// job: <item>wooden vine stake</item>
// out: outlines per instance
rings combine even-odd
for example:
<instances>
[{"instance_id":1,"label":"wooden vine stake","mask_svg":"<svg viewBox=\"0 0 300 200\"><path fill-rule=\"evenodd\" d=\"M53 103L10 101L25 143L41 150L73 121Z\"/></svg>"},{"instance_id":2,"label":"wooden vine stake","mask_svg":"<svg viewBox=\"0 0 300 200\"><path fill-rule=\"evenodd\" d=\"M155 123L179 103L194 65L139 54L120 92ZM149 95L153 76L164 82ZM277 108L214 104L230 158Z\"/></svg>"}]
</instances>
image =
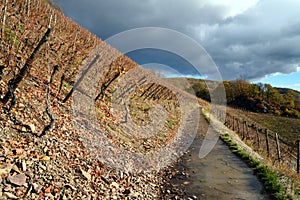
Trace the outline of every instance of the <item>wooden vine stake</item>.
<instances>
[{"instance_id":1,"label":"wooden vine stake","mask_svg":"<svg viewBox=\"0 0 300 200\"><path fill-rule=\"evenodd\" d=\"M4 36L5 28L6 18L7 10L7 6L8 0L5 0L4 4L3 13L2 28L2 38Z\"/></svg>"}]
</instances>

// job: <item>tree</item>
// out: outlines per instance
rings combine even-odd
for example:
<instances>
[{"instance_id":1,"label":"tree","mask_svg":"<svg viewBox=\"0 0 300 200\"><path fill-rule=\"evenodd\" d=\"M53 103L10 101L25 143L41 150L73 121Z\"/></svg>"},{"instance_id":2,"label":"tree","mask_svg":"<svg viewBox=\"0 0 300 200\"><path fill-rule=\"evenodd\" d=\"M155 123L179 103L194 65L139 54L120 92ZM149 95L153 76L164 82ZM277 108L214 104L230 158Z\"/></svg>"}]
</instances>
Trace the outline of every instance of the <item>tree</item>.
<instances>
[{"instance_id":1,"label":"tree","mask_svg":"<svg viewBox=\"0 0 300 200\"><path fill-rule=\"evenodd\" d=\"M258 83L256 84L258 88L258 97L262 98L263 100L264 96L264 84L262 83Z\"/></svg>"},{"instance_id":2,"label":"tree","mask_svg":"<svg viewBox=\"0 0 300 200\"><path fill-rule=\"evenodd\" d=\"M290 89L285 96L285 104L291 108L294 108L295 106L295 101L293 93Z\"/></svg>"},{"instance_id":3,"label":"tree","mask_svg":"<svg viewBox=\"0 0 300 200\"><path fill-rule=\"evenodd\" d=\"M205 100L210 101L210 94L208 89L206 85L205 86L205 82L200 82L193 84L192 89L193 89L195 94L196 94L196 96Z\"/></svg>"},{"instance_id":4,"label":"tree","mask_svg":"<svg viewBox=\"0 0 300 200\"><path fill-rule=\"evenodd\" d=\"M233 85L232 85L234 90L235 90L236 95L234 96L239 97L248 97L249 95L249 85L250 83L242 79L238 79L238 80L233 81Z\"/></svg>"},{"instance_id":5,"label":"tree","mask_svg":"<svg viewBox=\"0 0 300 200\"><path fill-rule=\"evenodd\" d=\"M260 95L260 89L258 85L256 84L249 84L249 93L250 97L255 98L259 97Z\"/></svg>"}]
</instances>

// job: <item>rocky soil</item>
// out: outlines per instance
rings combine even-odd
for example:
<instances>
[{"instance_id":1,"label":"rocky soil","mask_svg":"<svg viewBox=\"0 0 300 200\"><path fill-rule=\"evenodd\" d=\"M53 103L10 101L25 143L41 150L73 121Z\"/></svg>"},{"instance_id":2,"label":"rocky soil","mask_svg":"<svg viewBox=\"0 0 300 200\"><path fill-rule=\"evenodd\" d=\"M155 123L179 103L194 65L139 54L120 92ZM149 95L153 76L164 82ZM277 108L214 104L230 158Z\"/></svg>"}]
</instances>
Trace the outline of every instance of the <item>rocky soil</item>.
<instances>
[{"instance_id":1,"label":"rocky soil","mask_svg":"<svg viewBox=\"0 0 300 200\"><path fill-rule=\"evenodd\" d=\"M5 123L12 123L12 121L1 121L0 158L0 175L1 173L0 195L2 199L154 199L158 198L163 178L155 173L148 173L133 175L120 171L109 169L89 154L78 139L75 132L70 132L65 129L60 135L50 133L41 138L34 136L30 133L23 132L19 132L6 126Z\"/></svg>"}]
</instances>

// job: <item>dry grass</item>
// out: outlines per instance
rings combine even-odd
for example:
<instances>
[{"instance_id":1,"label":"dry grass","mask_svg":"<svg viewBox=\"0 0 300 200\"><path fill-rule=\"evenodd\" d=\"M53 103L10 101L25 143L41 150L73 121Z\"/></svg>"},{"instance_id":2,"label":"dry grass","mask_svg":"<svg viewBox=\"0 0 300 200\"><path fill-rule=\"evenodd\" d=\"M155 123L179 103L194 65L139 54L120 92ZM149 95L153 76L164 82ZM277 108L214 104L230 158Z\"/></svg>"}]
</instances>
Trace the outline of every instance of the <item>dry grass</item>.
<instances>
[{"instance_id":1,"label":"dry grass","mask_svg":"<svg viewBox=\"0 0 300 200\"><path fill-rule=\"evenodd\" d=\"M254 112L243 111L238 109L228 108L228 112L232 115L244 119L249 122L257 124L260 128L267 129L271 130L273 132L277 132L280 136L283 139L288 142L293 142L299 139L300 139L300 119L286 117L278 116L271 114L254 113Z\"/></svg>"}]
</instances>

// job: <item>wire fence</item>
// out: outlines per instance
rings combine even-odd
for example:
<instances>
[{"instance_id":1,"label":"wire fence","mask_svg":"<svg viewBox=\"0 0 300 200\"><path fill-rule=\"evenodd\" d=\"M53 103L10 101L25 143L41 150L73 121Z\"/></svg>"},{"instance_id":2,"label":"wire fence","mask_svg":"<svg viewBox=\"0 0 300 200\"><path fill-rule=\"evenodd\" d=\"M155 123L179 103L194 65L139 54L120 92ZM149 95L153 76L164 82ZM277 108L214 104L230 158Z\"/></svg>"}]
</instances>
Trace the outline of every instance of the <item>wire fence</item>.
<instances>
[{"instance_id":1,"label":"wire fence","mask_svg":"<svg viewBox=\"0 0 300 200\"><path fill-rule=\"evenodd\" d=\"M263 128L256 122L243 119L245 118L228 113L226 113L224 125L238 134L240 138L252 147L252 149L259 153L264 157L266 157L273 162L273 165L278 165L285 166L289 169L298 173L300 173L300 140L296 140L295 142L289 142L283 139L280 134L268 129ZM216 110L214 114L218 119L224 118L224 111Z\"/></svg>"}]
</instances>

